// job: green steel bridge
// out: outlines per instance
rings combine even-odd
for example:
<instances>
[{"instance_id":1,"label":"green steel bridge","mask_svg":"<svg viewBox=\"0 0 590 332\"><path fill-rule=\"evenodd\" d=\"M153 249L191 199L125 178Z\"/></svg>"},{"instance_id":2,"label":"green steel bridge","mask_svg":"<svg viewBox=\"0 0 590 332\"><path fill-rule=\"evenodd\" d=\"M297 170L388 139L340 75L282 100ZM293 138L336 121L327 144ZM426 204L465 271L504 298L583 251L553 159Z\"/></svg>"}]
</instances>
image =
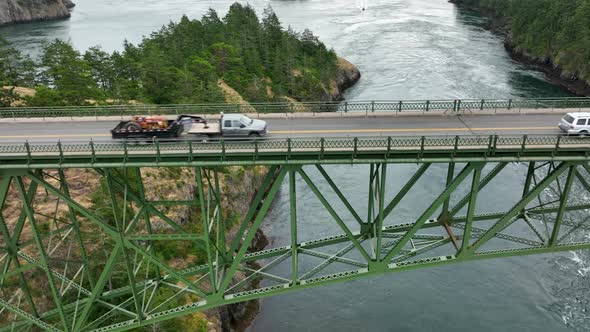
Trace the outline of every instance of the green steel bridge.
<instances>
[{"instance_id":1,"label":"green steel bridge","mask_svg":"<svg viewBox=\"0 0 590 332\"><path fill-rule=\"evenodd\" d=\"M188 141L140 143L120 142L0 143L0 331L124 331L224 305L380 274L484 259L588 249L590 195L590 140L556 135L433 136L268 138L248 141L222 140L210 142ZM302 112L450 112L505 111L525 109L563 109L578 110L590 108L590 98L412 101L383 101L332 103L293 103L238 105L174 105L104 106L57 108L5 108L0 111L0 119L119 116L142 113L163 114L237 112L279 113ZM264 171L248 210L237 223L223 210L235 193L223 183L225 170L232 166L244 166L249 171ZM280 194L288 204L273 207L289 211L289 220L283 221L291 231L288 241L258 251L251 245L264 222L275 223L267 214ZM427 185L432 194L415 218L400 217L414 191ZM297 207L303 190L313 193L325 213L303 221ZM160 177L157 181L187 191L182 195L154 199L153 170L167 170L176 176ZM507 206L485 206L485 194L499 188L517 193ZM343 165L356 174L366 174L366 188L353 187L333 170ZM89 196L100 189L106 193L104 208L89 205ZM199 256L176 257L168 251L178 244ZM340 231L335 234L321 234L313 226L329 223ZM502 179L516 175L522 177L507 189ZM366 193L364 202L351 202L350 193ZM443 179L441 186L424 182L427 177ZM400 178L399 169L412 170L412 176ZM189 221L179 217L178 211L188 212ZM392 179L401 185L392 188Z\"/></svg>"},{"instance_id":2,"label":"green steel bridge","mask_svg":"<svg viewBox=\"0 0 590 332\"><path fill-rule=\"evenodd\" d=\"M125 143L41 144L0 145L0 231L0 331L123 331L228 304L380 274L478 260L590 248L588 214L590 207L590 142L580 138L560 136L489 136L391 137L270 139L249 141ZM265 174L248 211L242 216L235 235L226 233L228 221L221 208L231 193L222 191L221 174L227 166L263 166ZM289 209L290 243L257 251L250 247L282 185L290 203L279 208ZM163 168L187 170L192 194L182 199L150 200L149 169ZM522 192L506 209L481 210L477 199L515 165L523 165L522 180L509 190ZM403 199L422 183L423 175L436 169L444 169L442 189L432 185L435 197L415 219L400 219L395 211L408 202ZM355 209L346 194L358 190L336 180L330 169L334 164L349 165L351 172L366 172L367 196L364 210ZM86 198L72 193L80 193L79 173L91 173L108 192L109 212L91 208ZM313 193L326 212L312 222L302 222L297 214L298 195L304 186ZM181 267L161 252L163 243L174 244L183 243L199 249L205 257L180 257L185 261ZM338 226L339 234L319 234L317 239L300 239L299 234L318 234L309 228L318 223L331 223ZM197 228L170 214L176 208L194 211ZM414 167L413 176L404 179L396 178L397 167ZM398 190L386 185L389 177L403 182ZM289 273L275 272L278 266L287 266Z\"/></svg>"}]
</instances>

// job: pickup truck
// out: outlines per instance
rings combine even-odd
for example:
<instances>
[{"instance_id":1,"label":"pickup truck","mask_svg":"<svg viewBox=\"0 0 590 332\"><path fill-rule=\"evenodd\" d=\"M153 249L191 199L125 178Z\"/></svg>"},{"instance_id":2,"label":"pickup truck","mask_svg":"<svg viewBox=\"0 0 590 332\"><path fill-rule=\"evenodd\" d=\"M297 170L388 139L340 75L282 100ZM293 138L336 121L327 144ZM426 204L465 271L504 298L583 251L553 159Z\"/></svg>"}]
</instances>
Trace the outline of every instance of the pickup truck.
<instances>
[{"instance_id":1,"label":"pickup truck","mask_svg":"<svg viewBox=\"0 0 590 332\"><path fill-rule=\"evenodd\" d=\"M226 137L254 137L265 136L267 133L267 123L261 120L251 119L244 115L240 114L221 114L220 119L214 123L209 123L202 117L190 115L179 115L174 121L161 116L134 116L128 121L121 121L116 127L111 130L112 139L118 139L159 138L176 138L184 135L189 136Z\"/></svg>"},{"instance_id":2,"label":"pickup truck","mask_svg":"<svg viewBox=\"0 0 590 332\"><path fill-rule=\"evenodd\" d=\"M197 122L193 123L186 133L189 135L205 135L211 137L221 136L226 137L254 137L265 136L267 133L267 124L264 120L253 119L241 114L222 114L222 115L217 123L207 123Z\"/></svg>"}]
</instances>

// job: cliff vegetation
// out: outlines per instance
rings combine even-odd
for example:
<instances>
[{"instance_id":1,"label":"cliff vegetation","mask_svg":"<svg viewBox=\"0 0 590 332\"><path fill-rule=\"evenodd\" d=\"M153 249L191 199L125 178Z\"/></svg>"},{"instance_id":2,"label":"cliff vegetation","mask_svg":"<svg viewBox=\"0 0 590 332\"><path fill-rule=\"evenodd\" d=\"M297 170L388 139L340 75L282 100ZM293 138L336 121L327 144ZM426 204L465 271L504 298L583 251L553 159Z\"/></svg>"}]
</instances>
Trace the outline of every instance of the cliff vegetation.
<instances>
[{"instance_id":1,"label":"cliff vegetation","mask_svg":"<svg viewBox=\"0 0 590 332\"><path fill-rule=\"evenodd\" d=\"M222 102L227 100L224 92L229 86L248 102L285 101L287 97L298 101L341 100L341 89L356 82L360 75L355 67L343 62L308 29L300 33L284 27L269 6L260 19L251 6L234 3L223 19L212 9L198 21L184 16L177 22L172 22L145 38L137 46L125 41L122 51L109 53L96 46L82 53L65 41L56 40L44 46L40 57L36 62L21 54L3 40L0 45L0 86L14 86L33 87L37 90L35 96L26 99L29 106L71 105L134 100L140 102L161 104L174 103Z\"/></svg>"},{"instance_id":2,"label":"cliff vegetation","mask_svg":"<svg viewBox=\"0 0 590 332\"><path fill-rule=\"evenodd\" d=\"M506 44L508 49L525 60L532 61L536 64L543 65L557 72L560 77L568 88L577 94L590 94L590 1L586 0L453 0L452 2L476 8L499 23L505 31L507 36Z\"/></svg>"}]
</instances>

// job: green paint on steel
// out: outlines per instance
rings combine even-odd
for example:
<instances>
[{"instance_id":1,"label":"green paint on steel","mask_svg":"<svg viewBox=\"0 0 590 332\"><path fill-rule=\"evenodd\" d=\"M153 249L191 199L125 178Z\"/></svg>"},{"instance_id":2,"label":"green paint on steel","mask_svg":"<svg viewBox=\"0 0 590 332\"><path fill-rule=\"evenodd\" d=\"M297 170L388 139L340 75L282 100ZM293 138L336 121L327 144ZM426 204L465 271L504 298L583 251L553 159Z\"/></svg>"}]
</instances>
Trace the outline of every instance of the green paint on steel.
<instances>
[{"instance_id":1,"label":"green paint on steel","mask_svg":"<svg viewBox=\"0 0 590 332\"><path fill-rule=\"evenodd\" d=\"M197 189L187 200L147 201L140 166L123 165L119 168L93 168L106 182L115 219L109 223L71 194L72 180L62 171L47 169L18 173L14 167L0 176L0 202L2 207L16 200L23 205L19 215L11 216L14 225L8 226L4 216L0 214L3 242L0 278L4 286L16 291L14 297L0 297L0 305L13 321L0 326L0 331L21 330L34 326L44 330L99 331L120 331L132 329L219 306L386 273L438 266L457 262L590 248L590 242L573 240L590 229L589 218L573 219L576 214L584 216L590 208L587 195L578 195L573 188L587 190L588 160L566 161L555 159L555 150L527 163L529 172L522 175L525 186L523 195L510 204L508 211L480 212L477 207L478 198L508 165L506 160L492 161L490 155L478 157L466 164L458 174L449 171L463 152L456 144L444 165L433 170L447 170L439 177L448 179L429 205L414 218L400 220L393 212L415 188L432 161L422 159L413 176L399 188L387 184L399 161L390 161L392 140L388 138L387 156L380 151L380 159L358 159L370 143L357 139L349 142L353 151L330 150L325 140L321 157L313 162L280 166L262 158L257 161L270 167L236 233L227 244L221 229L226 227L220 204L227 198L220 188L218 172L224 161L208 167L190 164L197 172L188 185ZM329 176L328 161L324 161L332 152L339 158L355 155L354 163L370 164L368 199L364 201L370 211L365 222L346 197L348 192L358 193L356 188L347 188L346 182ZM288 203L290 235L285 245L249 252L253 240L265 219L272 223L282 222L267 217L280 188ZM203 266L188 262L186 269L178 270L163 258L155 241L190 241L204 249ZM70 255L70 243L88 243L85 225L99 228L102 238L113 246L106 262L97 262L91 253ZM204 229L189 233L168 215L167 208L176 206L200 212ZM541 241L533 233L513 234L506 230L512 223L538 219L548 214L555 214L556 218L547 218L545 223L551 237ZM314 193L324 211L313 216L314 220L303 220L297 211L302 190ZM54 208L52 216L37 210L35 193L40 187L65 207L63 221ZM54 305L48 309L39 299L37 285L25 279L25 271L43 271L50 289L47 294ZM522 138L487 137L486 144L495 140L517 158L523 157ZM332 235L311 233L306 228L318 223L335 222L341 233ZM330 196L320 190L317 179L310 176L306 168L319 170L318 176L331 190ZM125 286L114 289L107 287L110 277L124 275ZM151 229L150 215L156 216L164 227ZM583 145L564 150L582 155ZM316 239L301 241L299 234L314 234ZM289 272L279 273L275 269L284 262ZM66 162L68 148L63 144L61 159ZM160 162L166 159L166 149L160 146ZM14 179L18 195L9 193ZM26 232L34 232L25 242L20 237ZM428 139L417 138L417 142L428 147ZM481 173L486 165L493 169L485 176ZM460 200L452 209L450 196ZM435 214L442 209L449 212L436 218ZM430 145L431 151L437 151L442 145ZM454 216L465 207L466 216ZM534 137L528 137L525 144L534 144ZM420 151L423 157L431 152L426 148ZM499 250L485 250L490 243ZM187 304L171 304L182 298ZM469 176L472 186L463 186ZM127 162L134 158L128 149ZM453 242L461 243L458 252ZM251 262L259 262L261 267L254 267ZM126 216L132 207L134 216ZM262 281L251 286L253 279ZM282 183L289 174L287 186ZM449 227L457 229L454 236ZM506 147L515 145L514 152Z\"/></svg>"},{"instance_id":2,"label":"green paint on steel","mask_svg":"<svg viewBox=\"0 0 590 332\"><path fill-rule=\"evenodd\" d=\"M557 136L528 136L523 150L524 138L515 136L425 136L419 137L372 137L350 138L302 138L294 139L272 138L250 141L196 142L172 142L142 145L128 145L120 143L66 144L57 145L31 144L28 151L24 146L0 145L0 174L21 169L141 167L214 167L230 165L267 165L345 164L396 163L461 162L484 161L488 162L531 161L588 161L590 157L587 153L590 143L576 138Z\"/></svg>"},{"instance_id":3,"label":"green paint on steel","mask_svg":"<svg viewBox=\"0 0 590 332\"><path fill-rule=\"evenodd\" d=\"M42 118L61 117L76 118L81 117L128 116L142 114L157 115L202 114L208 114L252 112L258 115L266 113L323 112L361 113L376 112L428 112L432 111L459 112L464 111L475 112L487 110L492 110L496 111L520 109L575 109L590 108L590 98L584 97L574 97L572 98L501 99L426 100L357 101L337 102L304 102L295 104L291 103L251 103L246 110L239 104L182 104L160 105L115 105L40 107L21 107L3 108L0 112L0 118L12 119L25 118Z\"/></svg>"}]
</instances>

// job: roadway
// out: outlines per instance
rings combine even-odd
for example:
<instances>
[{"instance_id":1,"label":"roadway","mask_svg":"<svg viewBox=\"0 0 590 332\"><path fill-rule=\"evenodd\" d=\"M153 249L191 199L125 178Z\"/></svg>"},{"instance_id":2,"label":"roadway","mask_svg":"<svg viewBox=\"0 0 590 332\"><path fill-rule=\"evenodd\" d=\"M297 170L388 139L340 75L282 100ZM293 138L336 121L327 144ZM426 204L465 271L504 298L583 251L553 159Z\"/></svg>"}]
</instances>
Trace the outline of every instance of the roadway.
<instances>
[{"instance_id":1,"label":"roadway","mask_svg":"<svg viewBox=\"0 0 590 332\"><path fill-rule=\"evenodd\" d=\"M527 115L499 114L497 115L409 116L399 117L394 116L341 118L332 117L322 118L268 119L271 137L293 137L312 136L317 137L326 136L416 136L455 135L488 135L492 134L511 135L533 134L544 135L552 135L561 133L556 125L559 121L561 114L545 114ZM54 142L59 139L65 142L86 142L92 139L96 141L111 141L110 130L119 122L115 121L65 121L63 122L6 122L0 123L0 143L4 144L12 142L21 143L27 140L31 142Z\"/></svg>"}]
</instances>

